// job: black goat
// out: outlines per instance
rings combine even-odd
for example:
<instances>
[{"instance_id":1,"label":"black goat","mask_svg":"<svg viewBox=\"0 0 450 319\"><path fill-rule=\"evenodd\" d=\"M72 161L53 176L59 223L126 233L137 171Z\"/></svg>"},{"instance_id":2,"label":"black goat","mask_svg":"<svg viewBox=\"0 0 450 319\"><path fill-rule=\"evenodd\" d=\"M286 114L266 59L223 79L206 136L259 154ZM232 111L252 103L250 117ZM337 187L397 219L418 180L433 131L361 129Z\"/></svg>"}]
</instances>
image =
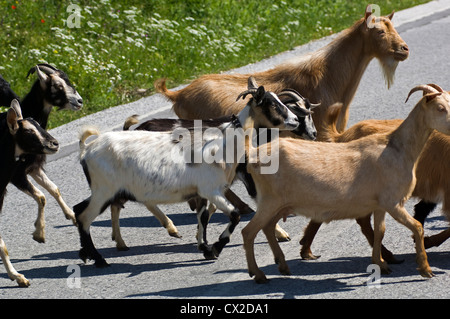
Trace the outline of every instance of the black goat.
<instances>
[{"instance_id":1,"label":"black goat","mask_svg":"<svg viewBox=\"0 0 450 319\"><path fill-rule=\"evenodd\" d=\"M10 88L10 84L0 75L0 106L7 106L9 107L12 101L12 100L16 99L19 100L19 98L15 92Z\"/></svg>"},{"instance_id":2,"label":"black goat","mask_svg":"<svg viewBox=\"0 0 450 319\"><path fill-rule=\"evenodd\" d=\"M1 151L0 162L0 198L0 212L2 208L7 186L27 154L52 154L58 151L59 145L57 141L39 125L36 121L31 118L23 119L20 106L18 100L12 100L10 109L6 112L6 116L0 119L0 147ZM29 286L29 282L23 275L18 273L11 264L6 246L0 235L0 255L7 271L8 275L11 280L16 280L20 287L25 287Z\"/></svg>"},{"instance_id":3,"label":"black goat","mask_svg":"<svg viewBox=\"0 0 450 319\"><path fill-rule=\"evenodd\" d=\"M48 64L39 64L29 70L28 75L36 73L38 78L33 85L30 91L24 98L22 102L22 112L25 117L30 117L36 120L43 129L47 129L48 118L53 106L63 109L79 110L82 106L83 101L81 97L73 86L64 72ZM35 199L38 205L38 215L35 225L36 228L33 234L33 239L39 242L45 242L45 229L44 208L46 203L46 199L43 193L32 184L30 182L27 177L28 174L40 185L46 189L57 201L66 217L76 224L75 216L72 210L64 201L57 186L48 178L43 169L46 159L46 154L28 154L24 155L11 179L11 183L22 191ZM0 119L5 118L7 114L1 113Z\"/></svg>"}]
</instances>

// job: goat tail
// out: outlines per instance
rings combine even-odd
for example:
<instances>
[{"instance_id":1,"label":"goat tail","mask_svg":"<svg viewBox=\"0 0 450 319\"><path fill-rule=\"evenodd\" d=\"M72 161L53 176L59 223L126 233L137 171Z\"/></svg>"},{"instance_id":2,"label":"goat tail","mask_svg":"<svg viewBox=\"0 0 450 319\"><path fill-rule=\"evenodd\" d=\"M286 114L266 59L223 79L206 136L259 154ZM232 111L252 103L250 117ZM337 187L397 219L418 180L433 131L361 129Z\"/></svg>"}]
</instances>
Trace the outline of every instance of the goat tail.
<instances>
[{"instance_id":1,"label":"goat tail","mask_svg":"<svg viewBox=\"0 0 450 319\"><path fill-rule=\"evenodd\" d=\"M343 104L341 103L335 103L329 107L327 111L325 120L322 124L322 130L318 133L317 140L321 141L330 142L334 142L336 137L340 135L340 134L337 128L337 123Z\"/></svg>"},{"instance_id":2,"label":"goat tail","mask_svg":"<svg viewBox=\"0 0 450 319\"><path fill-rule=\"evenodd\" d=\"M90 126L91 127L84 127L81 132L80 137L79 143L80 151L80 157L83 154L87 145L85 142L86 141L88 137L95 135L100 135L100 133L98 129L94 127Z\"/></svg>"},{"instance_id":3,"label":"goat tail","mask_svg":"<svg viewBox=\"0 0 450 319\"><path fill-rule=\"evenodd\" d=\"M139 115L135 114L127 118L124 123L123 127L123 131L128 131L131 126L139 123L139 118L138 120Z\"/></svg>"},{"instance_id":4,"label":"goat tail","mask_svg":"<svg viewBox=\"0 0 450 319\"><path fill-rule=\"evenodd\" d=\"M154 85L156 92L163 94L165 97L173 102L175 102L178 94L176 91L169 91L166 86L166 78L162 78L155 81Z\"/></svg>"}]
</instances>

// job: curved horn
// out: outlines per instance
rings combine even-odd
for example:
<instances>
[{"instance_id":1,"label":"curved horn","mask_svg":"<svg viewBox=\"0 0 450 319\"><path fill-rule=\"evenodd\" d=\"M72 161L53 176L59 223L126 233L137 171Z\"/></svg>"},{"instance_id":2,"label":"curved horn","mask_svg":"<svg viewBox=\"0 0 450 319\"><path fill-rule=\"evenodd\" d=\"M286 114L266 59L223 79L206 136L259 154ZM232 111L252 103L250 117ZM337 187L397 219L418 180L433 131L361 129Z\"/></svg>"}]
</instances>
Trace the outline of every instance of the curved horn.
<instances>
[{"instance_id":1,"label":"curved horn","mask_svg":"<svg viewBox=\"0 0 450 319\"><path fill-rule=\"evenodd\" d=\"M252 76L251 75L248 79L248 88L249 90L253 89L257 89L258 87L258 86L254 77Z\"/></svg>"},{"instance_id":2,"label":"curved horn","mask_svg":"<svg viewBox=\"0 0 450 319\"><path fill-rule=\"evenodd\" d=\"M313 104L311 102L311 109L313 109L317 107L321 106L321 103Z\"/></svg>"},{"instance_id":3,"label":"curved horn","mask_svg":"<svg viewBox=\"0 0 450 319\"><path fill-rule=\"evenodd\" d=\"M443 90L439 85L435 84L427 84L427 85L432 87L434 88L440 92L444 93L442 92L444 92Z\"/></svg>"},{"instance_id":4,"label":"curved horn","mask_svg":"<svg viewBox=\"0 0 450 319\"><path fill-rule=\"evenodd\" d=\"M305 98L303 96L296 91L292 89L286 89L276 95L281 96L288 96L293 98L297 100L303 100L304 102Z\"/></svg>"},{"instance_id":5,"label":"curved horn","mask_svg":"<svg viewBox=\"0 0 450 319\"><path fill-rule=\"evenodd\" d=\"M40 63L42 64L38 64L30 69L28 72L26 77L28 78L29 75L34 73L36 70L36 66L47 75L55 73L55 71L59 71L56 68L50 65L45 63Z\"/></svg>"},{"instance_id":6,"label":"curved horn","mask_svg":"<svg viewBox=\"0 0 450 319\"><path fill-rule=\"evenodd\" d=\"M409 92L409 93L405 102L406 103L409 99L410 96L415 92L420 90L424 92L424 96L425 94L436 93L442 93L432 86L426 85L419 85L415 87Z\"/></svg>"},{"instance_id":7,"label":"curved horn","mask_svg":"<svg viewBox=\"0 0 450 319\"><path fill-rule=\"evenodd\" d=\"M278 96L282 95L286 95L297 99L301 98L304 101L309 105L310 109L313 109L321 105L321 103L319 103L315 104L310 102L309 99L308 99L304 97L297 91L293 89L287 88L289 89L284 89L282 92L278 93Z\"/></svg>"},{"instance_id":8,"label":"curved horn","mask_svg":"<svg viewBox=\"0 0 450 319\"><path fill-rule=\"evenodd\" d=\"M248 90L247 90L239 94L236 100L237 101L242 97L244 100L248 94L255 94L257 91L257 89L250 89Z\"/></svg>"}]
</instances>

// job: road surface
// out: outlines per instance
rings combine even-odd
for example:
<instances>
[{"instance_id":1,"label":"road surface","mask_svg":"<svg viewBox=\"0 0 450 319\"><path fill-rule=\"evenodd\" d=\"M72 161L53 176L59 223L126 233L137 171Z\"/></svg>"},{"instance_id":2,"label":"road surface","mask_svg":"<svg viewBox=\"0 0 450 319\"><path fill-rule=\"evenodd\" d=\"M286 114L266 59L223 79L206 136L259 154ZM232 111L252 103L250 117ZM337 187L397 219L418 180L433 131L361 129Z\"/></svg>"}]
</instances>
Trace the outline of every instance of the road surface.
<instances>
[{"instance_id":1,"label":"road surface","mask_svg":"<svg viewBox=\"0 0 450 319\"><path fill-rule=\"evenodd\" d=\"M196 218L185 203L161 207L177 226L183 238L171 238L152 215L141 205L128 202L121 216L122 235L131 250L124 252L117 251L112 240L109 209L95 221L91 229L94 243L111 266L105 269L96 269L91 262L85 265L78 257L80 245L77 229L66 220L55 200L47 192L46 223L46 244L39 244L31 239L38 206L10 185L1 217L0 231L8 247L13 265L31 281L31 287L22 289L8 279L4 267L0 266L0 298L231 298L260 299L283 298L450 298L450 241L428 251L429 262L436 276L431 279L422 279L416 269L414 245L409 231L387 216L384 244L405 262L399 265L392 265L392 274L382 276L379 287L368 286L372 273L366 269L371 263L371 250L354 220L338 221L322 226L312 247L315 254L322 255L317 261L302 261L299 257L299 240L308 220L302 217L290 217L281 226L290 233L292 240L281 244L292 273L289 277L281 276L274 264L272 254L263 234L258 235L255 246L258 264L271 280L267 285L256 285L248 275L240 232L251 216L245 216L237 228L231 242L216 261L206 261L196 247ZM402 37L408 44L411 52L409 60L399 64L394 85L390 90L386 88L378 62L374 61L368 67L350 110L350 125L365 119L375 118L380 119L405 118L421 95L414 95L406 105L404 101L410 89L418 84L437 83L445 89L450 89L450 59L450 10L449 1L438 1L423 7L396 13L394 20ZM89 196L89 189L78 160L77 133L83 124L97 124L103 129L118 128L126 117L135 113L156 117L172 116L168 102L157 95L130 104L107 110L53 130L52 134L64 144L58 155L51 157L46 167L48 175L60 188L67 203L72 206ZM330 41L330 37L309 44L253 65L244 67L234 72L250 72L270 67L294 56L319 48ZM449 226L439 208L427 220L425 234L434 234ZM213 216L209 228L209 239L212 243L225 228L227 220L220 212ZM241 184L237 183L233 188L239 194L246 194ZM411 213L414 199L406 205ZM248 196L242 196L249 203L254 204ZM182 311L181 306L171 311Z\"/></svg>"}]
</instances>

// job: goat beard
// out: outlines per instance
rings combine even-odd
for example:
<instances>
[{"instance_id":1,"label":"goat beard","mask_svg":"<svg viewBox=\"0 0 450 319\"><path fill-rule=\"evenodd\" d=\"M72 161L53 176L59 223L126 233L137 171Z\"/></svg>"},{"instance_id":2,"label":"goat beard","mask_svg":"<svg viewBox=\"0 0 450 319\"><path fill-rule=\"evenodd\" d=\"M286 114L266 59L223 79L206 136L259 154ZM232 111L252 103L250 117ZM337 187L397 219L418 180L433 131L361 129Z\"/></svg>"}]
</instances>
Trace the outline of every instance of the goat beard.
<instances>
[{"instance_id":1,"label":"goat beard","mask_svg":"<svg viewBox=\"0 0 450 319\"><path fill-rule=\"evenodd\" d=\"M380 60L381 68L382 66L383 74L388 88L389 90L394 81L396 68L397 68L399 61L398 61L391 57L390 57Z\"/></svg>"}]
</instances>

